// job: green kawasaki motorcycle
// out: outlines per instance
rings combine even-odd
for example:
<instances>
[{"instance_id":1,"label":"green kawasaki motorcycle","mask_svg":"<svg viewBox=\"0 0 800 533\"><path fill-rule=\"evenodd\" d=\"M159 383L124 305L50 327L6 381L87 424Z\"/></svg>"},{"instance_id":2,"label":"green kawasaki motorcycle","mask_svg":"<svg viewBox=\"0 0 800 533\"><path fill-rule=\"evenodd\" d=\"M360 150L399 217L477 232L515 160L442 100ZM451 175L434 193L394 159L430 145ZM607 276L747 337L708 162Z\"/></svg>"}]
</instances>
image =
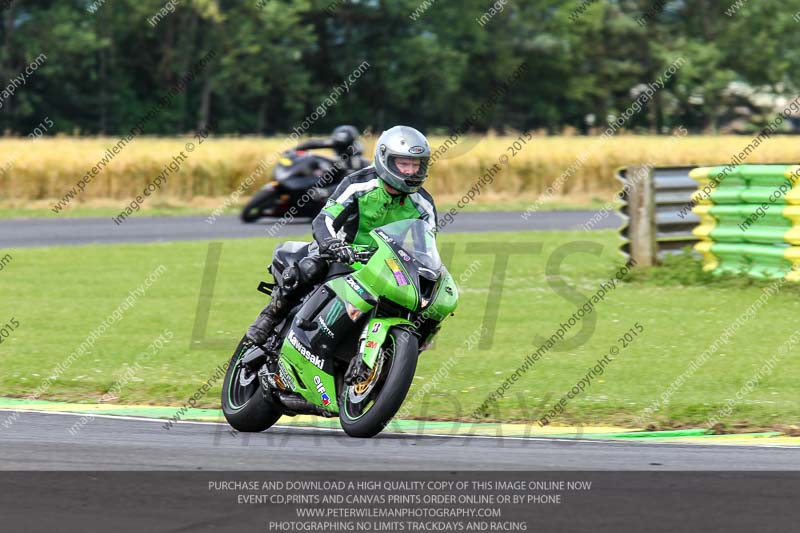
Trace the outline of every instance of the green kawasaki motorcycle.
<instances>
[{"instance_id":1,"label":"green kawasaki motorcycle","mask_svg":"<svg viewBox=\"0 0 800 533\"><path fill-rule=\"evenodd\" d=\"M419 353L429 347L443 320L456 309L458 294L453 278L442 264L436 247L434 230L421 219L392 222L370 232L378 247L354 246L357 261L353 265L331 264L327 280L316 288L293 309L264 347L248 347L243 339L232 356L222 389L222 407L226 419L233 428L245 432L263 431L275 424L282 415L310 414L326 417L338 416L345 432L352 437L373 437L386 426L401 406L412 382ZM278 249L270 271L276 279L283 265L307 243L289 242ZM258 289L268 293L271 286L263 282Z\"/></svg>"}]
</instances>

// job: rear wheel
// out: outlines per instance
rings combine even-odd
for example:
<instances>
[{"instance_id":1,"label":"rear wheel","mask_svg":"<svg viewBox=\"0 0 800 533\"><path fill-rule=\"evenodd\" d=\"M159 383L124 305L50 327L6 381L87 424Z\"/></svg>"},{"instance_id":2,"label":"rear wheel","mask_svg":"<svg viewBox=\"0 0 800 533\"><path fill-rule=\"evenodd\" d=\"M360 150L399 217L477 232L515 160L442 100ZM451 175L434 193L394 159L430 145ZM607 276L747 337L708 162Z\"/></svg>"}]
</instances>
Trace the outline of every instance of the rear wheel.
<instances>
[{"instance_id":1,"label":"rear wheel","mask_svg":"<svg viewBox=\"0 0 800 533\"><path fill-rule=\"evenodd\" d=\"M246 223L254 222L264 216L274 216L277 205L278 197L277 190L271 186L257 192L245 206L242 211L241 216L242 221Z\"/></svg>"},{"instance_id":2,"label":"rear wheel","mask_svg":"<svg viewBox=\"0 0 800 533\"><path fill-rule=\"evenodd\" d=\"M404 401L414 376L419 352L417 336L399 328L391 328L388 333L375 364L372 374L364 381L345 387L341 395L339 416L342 427L347 434L354 437L372 437L379 433L392 419Z\"/></svg>"},{"instance_id":3,"label":"rear wheel","mask_svg":"<svg viewBox=\"0 0 800 533\"><path fill-rule=\"evenodd\" d=\"M275 424L282 414L280 407L264 396L257 373L250 371L244 367L239 367L238 363L247 351L245 343L246 337L243 337L233 355L223 383L221 401L224 416L230 425L235 429L242 432L258 432L263 431Z\"/></svg>"}]
</instances>

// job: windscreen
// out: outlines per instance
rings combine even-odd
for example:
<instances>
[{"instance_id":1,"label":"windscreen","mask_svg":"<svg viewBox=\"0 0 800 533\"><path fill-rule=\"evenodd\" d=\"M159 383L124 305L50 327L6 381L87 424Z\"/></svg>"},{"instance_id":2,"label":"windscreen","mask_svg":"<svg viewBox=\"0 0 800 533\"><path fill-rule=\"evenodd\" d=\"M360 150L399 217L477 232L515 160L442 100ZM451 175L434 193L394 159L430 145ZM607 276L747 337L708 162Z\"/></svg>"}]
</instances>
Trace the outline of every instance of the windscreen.
<instances>
[{"instance_id":1,"label":"windscreen","mask_svg":"<svg viewBox=\"0 0 800 533\"><path fill-rule=\"evenodd\" d=\"M387 224L376 229L377 236L399 249L398 254L404 260L403 253L407 254L428 269L439 271L442 265L435 241L435 231L433 227L420 219L408 219Z\"/></svg>"}]
</instances>

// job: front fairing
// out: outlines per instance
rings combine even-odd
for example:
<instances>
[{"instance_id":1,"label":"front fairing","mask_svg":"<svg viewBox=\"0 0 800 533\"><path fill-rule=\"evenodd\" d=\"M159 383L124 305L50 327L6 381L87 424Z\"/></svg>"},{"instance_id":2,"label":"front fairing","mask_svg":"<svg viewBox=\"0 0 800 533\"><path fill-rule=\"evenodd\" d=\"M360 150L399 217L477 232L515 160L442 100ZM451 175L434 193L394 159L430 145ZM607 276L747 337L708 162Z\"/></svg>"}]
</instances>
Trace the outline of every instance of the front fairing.
<instances>
[{"instance_id":1,"label":"front fairing","mask_svg":"<svg viewBox=\"0 0 800 533\"><path fill-rule=\"evenodd\" d=\"M448 297L456 294L454 283L442 264L436 248L435 234L427 223L418 219L409 219L394 222L373 230L370 234L377 245L377 250L368 263L356 275L382 299L387 299L411 311L424 311L431 305L445 285L451 288L447 292Z\"/></svg>"},{"instance_id":2,"label":"front fairing","mask_svg":"<svg viewBox=\"0 0 800 533\"><path fill-rule=\"evenodd\" d=\"M378 237L375 241L378 246L374 254L367 263L360 268L353 276L370 290L374 295L382 300L388 300L404 308L412 311L417 309L419 302L419 294L418 283L412 266L401 260L390 245Z\"/></svg>"}]
</instances>

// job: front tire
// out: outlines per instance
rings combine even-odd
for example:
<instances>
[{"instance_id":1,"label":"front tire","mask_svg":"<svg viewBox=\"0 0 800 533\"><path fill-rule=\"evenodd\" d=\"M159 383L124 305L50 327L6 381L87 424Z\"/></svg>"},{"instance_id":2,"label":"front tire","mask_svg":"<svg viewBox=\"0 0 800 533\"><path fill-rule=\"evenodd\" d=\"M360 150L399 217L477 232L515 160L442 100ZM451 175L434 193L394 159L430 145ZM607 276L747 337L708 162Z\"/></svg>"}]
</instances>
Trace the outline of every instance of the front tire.
<instances>
[{"instance_id":1,"label":"front tire","mask_svg":"<svg viewBox=\"0 0 800 533\"><path fill-rule=\"evenodd\" d=\"M241 216L241 220L246 223L251 223L256 221L264 216L273 215L276 208L275 204L278 198L276 189L270 186L257 192L245 206L242 211ZM270 208L272 209L266 214L263 213Z\"/></svg>"},{"instance_id":2,"label":"front tire","mask_svg":"<svg viewBox=\"0 0 800 533\"><path fill-rule=\"evenodd\" d=\"M233 354L223 383L221 399L222 408L225 418L232 427L241 432L261 432L275 424L282 415L280 407L265 397L262 390L258 375L238 366L239 361L247 350L245 346L246 337L243 337Z\"/></svg>"},{"instance_id":3,"label":"front tire","mask_svg":"<svg viewBox=\"0 0 800 533\"><path fill-rule=\"evenodd\" d=\"M352 401L358 395L354 385L346 386L341 394L339 416L342 427L347 434L353 437L370 438L382 431L398 411L406 397L415 373L419 352L417 337L402 328L390 328L378 358L384 357L380 375L375 377L376 383L370 392L361 401Z\"/></svg>"}]
</instances>

